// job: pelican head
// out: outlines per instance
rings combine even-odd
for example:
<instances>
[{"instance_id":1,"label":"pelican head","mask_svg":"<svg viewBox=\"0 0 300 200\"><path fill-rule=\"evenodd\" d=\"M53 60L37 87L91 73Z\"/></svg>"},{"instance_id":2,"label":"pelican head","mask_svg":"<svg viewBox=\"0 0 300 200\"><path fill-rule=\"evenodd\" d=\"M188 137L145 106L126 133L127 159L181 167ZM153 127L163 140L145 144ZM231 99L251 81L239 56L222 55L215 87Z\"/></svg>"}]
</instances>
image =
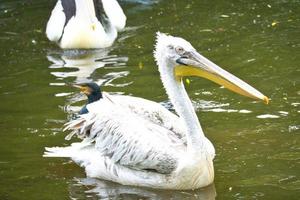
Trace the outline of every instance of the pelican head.
<instances>
[{"instance_id":1,"label":"pelican head","mask_svg":"<svg viewBox=\"0 0 300 200\"><path fill-rule=\"evenodd\" d=\"M194 47L190 43L183 39L178 37L169 36L161 33L157 33L157 41L155 50L154 55L160 69L161 76L166 76L161 72L167 70L161 68L170 68L172 69L167 69L173 76L177 82L182 82L182 77L189 76L196 76L205 78L210 80L232 91L237 93L257 100L261 100L268 104L269 100L266 96L245 82L235 76L224 70L211 61L206 58L196 51Z\"/></svg>"},{"instance_id":2,"label":"pelican head","mask_svg":"<svg viewBox=\"0 0 300 200\"><path fill-rule=\"evenodd\" d=\"M89 104L99 100L102 98L102 93L100 87L97 83L92 82L90 83L78 84L74 85L74 87L79 88L81 92L85 94L88 98L88 100L87 104ZM85 104L85 106L80 110L79 114L86 114L88 111Z\"/></svg>"}]
</instances>

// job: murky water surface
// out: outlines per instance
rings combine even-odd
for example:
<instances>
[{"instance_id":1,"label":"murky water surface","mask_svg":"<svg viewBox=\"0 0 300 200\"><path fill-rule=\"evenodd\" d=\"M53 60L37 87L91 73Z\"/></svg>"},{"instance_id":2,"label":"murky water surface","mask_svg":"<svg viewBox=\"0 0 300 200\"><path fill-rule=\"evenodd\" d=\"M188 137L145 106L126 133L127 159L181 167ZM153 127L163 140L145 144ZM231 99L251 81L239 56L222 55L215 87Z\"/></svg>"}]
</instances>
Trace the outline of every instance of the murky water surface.
<instances>
[{"instance_id":1,"label":"murky water surface","mask_svg":"<svg viewBox=\"0 0 300 200\"><path fill-rule=\"evenodd\" d=\"M0 5L0 148L0 199L168 199L300 199L300 117L300 92L299 88L300 66L299 56L300 44L300 0L254 1L233 0L225 1L193 0L155 0L151 1L125 0L120 2L128 18L126 29L110 49L81 52L63 52L55 45L48 42L44 33L47 19L56 1L38 0L1 0ZM89 81L95 81L102 85L103 90L114 93L138 96L159 102L172 109L160 81L152 55L155 31L166 32L186 38L203 54L222 67L245 80L273 99L269 106L232 93L208 81L197 78L190 78L186 87L193 101L205 133L215 146L217 154L215 161L215 181L213 186L195 191L161 191L124 186L99 180L86 178L84 171L68 159L46 158L41 157L45 146L60 146L69 144L64 138L61 127L84 102L85 97L67 84Z\"/></svg>"}]
</instances>

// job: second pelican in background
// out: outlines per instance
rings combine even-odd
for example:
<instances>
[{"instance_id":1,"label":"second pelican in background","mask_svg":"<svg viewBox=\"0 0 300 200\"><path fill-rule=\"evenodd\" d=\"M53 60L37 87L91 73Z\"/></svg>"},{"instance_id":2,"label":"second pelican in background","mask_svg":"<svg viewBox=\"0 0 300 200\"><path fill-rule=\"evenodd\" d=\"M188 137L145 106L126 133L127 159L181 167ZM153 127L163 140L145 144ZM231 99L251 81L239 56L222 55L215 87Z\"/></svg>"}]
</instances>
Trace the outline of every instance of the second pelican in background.
<instances>
[{"instance_id":1,"label":"second pelican in background","mask_svg":"<svg viewBox=\"0 0 300 200\"><path fill-rule=\"evenodd\" d=\"M122 9L116 0L59 0L53 10L47 25L46 32L48 39L59 44L60 47L64 49L75 49L104 48L112 45L117 36L117 32L123 29L126 23L126 17Z\"/></svg>"}]
</instances>

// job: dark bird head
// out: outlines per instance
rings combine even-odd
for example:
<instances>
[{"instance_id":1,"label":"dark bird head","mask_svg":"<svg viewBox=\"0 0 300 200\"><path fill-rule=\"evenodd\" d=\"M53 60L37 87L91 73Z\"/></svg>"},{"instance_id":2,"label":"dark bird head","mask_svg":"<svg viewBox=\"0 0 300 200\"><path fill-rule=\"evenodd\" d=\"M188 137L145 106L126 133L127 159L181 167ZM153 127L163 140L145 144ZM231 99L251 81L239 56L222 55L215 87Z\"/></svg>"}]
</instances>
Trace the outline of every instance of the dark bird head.
<instances>
[{"instance_id":1,"label":"dark bird head","mask_svg":"<svg viewBox=\"0 0 300 200\"><path fill-rule=\"evenodd\" d=\"M102 98L102 93L99 85L93 82L89 83L88 83L73 85L76 87L80 89L82 93L84 93L88 98L88 100L87 104L93 103L93 102L97 101ZM86 106L84 106L79 113L79 114L83 114L88 113Z\"/></svg>"},{"instance_id":2,"label":"dark bird head","mask_svg":"<svg viewBox=\"0 0 300 200\"><path fill-rule=\"evenodd\" d=\"M88 104L97 101L102 98L102 93L99 85L93 82L89 83L86 83L74 86L77 87L81 90L82 94L83 92L88 98Z\"/></svg>"}]
</instances>

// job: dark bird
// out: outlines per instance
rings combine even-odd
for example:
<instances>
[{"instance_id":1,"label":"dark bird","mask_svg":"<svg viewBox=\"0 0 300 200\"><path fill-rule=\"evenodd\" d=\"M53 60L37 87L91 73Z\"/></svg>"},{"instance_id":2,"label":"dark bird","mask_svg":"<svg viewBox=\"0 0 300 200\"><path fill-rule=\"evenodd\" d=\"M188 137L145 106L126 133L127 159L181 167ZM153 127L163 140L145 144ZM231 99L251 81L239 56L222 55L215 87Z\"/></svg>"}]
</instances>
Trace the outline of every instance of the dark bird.
<instances>
[{"instance_id":1,"label":"dark bird","mask_svg":"<svg viewBox=\"0 0 300 200\"><path fill-rule=\"evenodd\" d=\"M88 113L87 107L85 106L91 103L95 102L104 97L102 97L102 93L99 85L93 82L90 83L87 83L75 85L74 86L78 88L86 95L88 99L87 104L84 106L82 108L79 113L80 115Z\"/></svg>"}]
</instances>

